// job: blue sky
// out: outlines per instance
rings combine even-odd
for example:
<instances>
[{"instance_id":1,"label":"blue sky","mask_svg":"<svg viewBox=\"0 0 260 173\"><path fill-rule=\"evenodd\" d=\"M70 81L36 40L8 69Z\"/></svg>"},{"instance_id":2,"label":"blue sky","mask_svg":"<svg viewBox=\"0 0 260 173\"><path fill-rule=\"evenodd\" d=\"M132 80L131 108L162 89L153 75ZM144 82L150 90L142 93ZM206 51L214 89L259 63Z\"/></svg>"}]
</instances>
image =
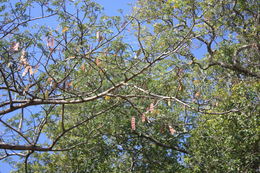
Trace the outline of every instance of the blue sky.
<instances>
[{"instance_id":1,"label":"blue sky","mask_svg":"<svg viewBox=\"0 0 260 173\"><path fill-rule=\"evenodd\" d=\"M105 14L110 15L120 15L120 12L119 14L118 9L122 9L124 12L124 14L129 14L131 12L131 8L129 4L133 4L136 0L93 0L96 2L100 4L104 7L104 10ZM9 173L12 169L12 167L8 164L2 161L0 161L0 173ZM49 21L51 25L51 23L53 21Z\"/></svg>"},{"instance_id":2,"label":"blue sky","mask_svg":"<svg viewBox=\"0 0 260 173\"><path fill-rule=\"evenodd\" d=\"M118 9L122 9L127 13L131 11L130 6L127 4L132 4L137 1L135 0L96 0L94 1L102 5L105 9L104 8L106 14L113 15L118 15L119 13L118 14Z\"/></svg>"}]
</instances>

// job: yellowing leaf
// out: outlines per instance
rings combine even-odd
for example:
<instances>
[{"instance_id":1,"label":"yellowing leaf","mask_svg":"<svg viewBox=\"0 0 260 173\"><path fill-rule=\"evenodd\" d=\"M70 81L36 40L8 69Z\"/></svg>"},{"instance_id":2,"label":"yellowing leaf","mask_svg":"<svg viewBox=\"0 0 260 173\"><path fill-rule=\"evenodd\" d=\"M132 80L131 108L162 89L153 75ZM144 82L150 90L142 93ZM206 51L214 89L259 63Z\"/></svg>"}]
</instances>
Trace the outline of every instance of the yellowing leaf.
<instances>
[{"instance_id":1,"label":"yellowing leaf","mask_svg":"<svg viewBox=\"0 0 260 173\"><path fill-rule=\"evenodd\" d=\"M47 46L50 48L54 47L54 37L51 37L47 39Z\"/></svg>"},{"instance_id":2,"label":"yellowing leaf","mask_svg":"<svg viewBox=\"0 0 260 173\"><path fill-rule=\"evenodd\" d=\"M170 105L171 107L171 100L169 99L167 103L169 107Z\"/></svg>"},{"instance_id":3,"label":"yellowing leaf","mask_svg":"<svg viewBox=\"0 0 260 173\"><path fill-rule=\"evenodd\" d=\"M46 90L44 94L44 98L47 99L48 99L49 95L48 90Z\"/></svg>"},{"instance_id":4,"label":"yellowing leaf","mask_svg":"<svg viewBox=\"0 0 260 173\"><path fill-rule=\"evenodd\" d=\"M112 98L109 96L105 96L105 100L108 100Z\"/></svg>"},{"instance_id":5,"label":"yellowing leaf","mask_svg":"<svg viewBox=\"0 0 260 173\"><path fill-rule=\"evenodd\" d=\"M56 82L52 82L51 85L52 89L56 89L58 85Z\"/></svg>"},{"instance_id":6,"label":"yellowing leaf","mask_svg":"<svg viewBox=\"0 0 260 173\"><path fill-rule=\"evenodd\" d=\"M153 114L159 114L160 112L160 110L159 109L155 109L153 112Z\"/></svg>"},{"instance_id":7,"label":"yellowing leaf","mask_svg":"<svg viewBox=\"0 0 260 173\"><path fill-rule=\"evenodd\" d=\"M176 133L176 131L173 127L169 125L169 130L172 135Z\"/></svg>"},{"instance_id":8,"label":"yellowing leaf","mask_svg":"<svg viewBox=\"0 0 260 173\"><path fill-rule=\"evenodd\" d=\"M66 81L66 85L69 89L70 88L73 86L73 81L68 81L67 83Z\"/></svg>"},{"instance_id":9,"label":"yellowing leaf","mask_svg":"<svg viewBox=\"0 0 260 173\"><path fill-rule=\"evenodd\" d=\"M62 30L62 34L63 33L69 30L69 28L68 27L64 27Z\"/></svg>"},{"instance_id":10,"label":"yellowing leaf","mask_svg":"<svg viewBox=\"0 0 260 173\"><path fill-rule=\"evenodd\" d=\"M193 81L195 85L201 84L200 83L200 81L199 80L195 80Z\"/></svg>"},{"instance_id":11,"label":"yellowing leaf","mask_svg":"<svg viewBox=\"0 0 260 173\"><path fill-rule=\"evenodd\" d=\"M68 60L76 58L75 56L70 56L69 55Z\"/></svg>"},{"instance_id":12,"label":"yellowing leaf","mask_svg":"<svg viewBox=\"0 0 260 173\"><path fill-rule=\"evenodd\" d=\"M178 89L179 91L183 91L184 89L183 85L181 85L183 84L179 85Z\"/></svg>"},{"instance_id":13,"label":"yellowing leaf","mask_svg":"<svg viewBox=\"0 0 260 173\"><path fill-rule=\"evenodd\" d=\"M194 96L195 96L195 98L199 97L201 95L199 91L197 92L196 92Z\"/></svg>"},{"instance_id":14,"label":"yellowing leaf","mask_svg":"<svg viewBox=\"0 0 260 173\"><path fill-rule=\"evenodd\" d=\"M84 63L83 63L80 68L81 68L81 69L84 73L86 71L86 67Z\"/></svg>"},{"instance_id":15,"label":"yellowing leaf","mask_svg":"<svg viewBox=\"0 0 260 173\"><path fill-rule=\"evenodd\" d=\"M18 51L19 49L19 44L20 46L19 42L13 42L11 48L12 51Z\"/></svg>"},{"instance_id":16,"label":"yellowing leaf","mask_svg":"<svg viewBox=\"0 0 260 173\"><path fill-rule=\"evenodd\" d=\"M144 122L146 121L146 117L144 112L141 117L141 121Z\"/></svg>"},{"instance_id":17,"label":"yellowing leaf","mask_svg":"<svg viewBox=\"0 0 260 173\"><path fill-rule=\"evenodd\" d=\"M165 131L165 127L163 125L160 129L160 133L164 133Z\"/></svg>"},{"instance_id":18,"label":"yellowing leaf","mask_svg":"<svg viewBox=\"0 0 260 173\"><path fill-rule=\"evenodd\" d=\"M131 122L131 128L132 130L136 130L135 119L134 115L133 117L132 115Z\"/></svg>"},{"instance_id":19,"label":"yellowing leaf","mask_svg":"<svg viewBox=\"0 0 260 173\"><path fill-rule=\"evenodd\" d=\"M30 65L29 67L29 74L32 75L33 75L34 72L33 71L32 67Z\"/></svg>"},{"instance_id":20,"label":"yellowing leaf","mask_svg":"<svg viewBox=\"0 0 260 173\"><path fill-rule=\"evenodd\" d=\"M95 61L96 65L99 66L100 66L101 62L99 58L96 58Z\"/></svg>"},{"instance_id":21,"label":"yellowing leaf","mask_svg":"<svg viewBox=\"0 0 260 173\"><path fill-rule=\"evenodd\" d=\"M153 112L154 110L154 105L155 104L151 103L149 109L150 112Z\"/></svg>"},{"instance_id":22,"label":"yellowing leaf","mask_svg":"<svg viewBox=\"0 0 260 173\"><path fill-rule=\"evenodd\" d=\"M51 84L53 80L50 76L47 80L47 83Z\"/></svg>"}]
</instances>

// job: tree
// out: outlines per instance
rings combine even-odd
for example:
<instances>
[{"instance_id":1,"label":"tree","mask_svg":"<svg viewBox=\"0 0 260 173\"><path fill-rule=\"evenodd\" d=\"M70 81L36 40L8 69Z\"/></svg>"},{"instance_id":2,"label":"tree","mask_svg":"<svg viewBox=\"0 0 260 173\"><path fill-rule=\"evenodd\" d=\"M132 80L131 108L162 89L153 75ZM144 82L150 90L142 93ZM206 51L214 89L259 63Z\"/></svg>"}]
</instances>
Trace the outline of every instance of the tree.
<instances>
[{"instance_id":1,"label":"tree","mask_svg":"<svg viewBox=\"0 0 260 173\"><path fill-rule=\"evenodd\" d=\"M259 10L256 1L207 0L203 1L179 0L160 1L156 0L140 0L134 5L132 14L127 16L107 16L103 14L101 6L89 0L80 1L60 0L45 1L41 0L18 1L20 2L7 1L1 2L1 69L0 87L1 101L0 120L2 127L0 150L2 158L12 163L11 156L20 156L24 162L14 163L18 172L150 172L259 172L259 148L259 81L260 75L259 42Z\"/></svg>"}]
</instances>

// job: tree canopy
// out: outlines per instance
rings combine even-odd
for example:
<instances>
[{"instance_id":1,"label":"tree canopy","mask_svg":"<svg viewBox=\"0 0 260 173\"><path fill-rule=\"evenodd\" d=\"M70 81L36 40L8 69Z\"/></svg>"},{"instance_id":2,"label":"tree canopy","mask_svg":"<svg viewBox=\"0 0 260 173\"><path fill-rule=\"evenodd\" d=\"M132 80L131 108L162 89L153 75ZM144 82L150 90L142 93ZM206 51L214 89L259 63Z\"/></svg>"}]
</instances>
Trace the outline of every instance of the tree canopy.
<instances>
[{"instance_id":1,"label":"tree canopy","mask_svg":"<svg viewBox=\"0 0 260 173\"><path fill-rule=\"evenodd\" d=\"M102 6L91 0L23 0L19 1L4 0L0 2L0 124L0 159L14 166L13 172L224 172L260 172L259 146L260 84L260 22L259 1L253 0L137 0L130 14L126 14L122 11L120 16L110 16L105 14Z\"/></svg>"}]
</instances>

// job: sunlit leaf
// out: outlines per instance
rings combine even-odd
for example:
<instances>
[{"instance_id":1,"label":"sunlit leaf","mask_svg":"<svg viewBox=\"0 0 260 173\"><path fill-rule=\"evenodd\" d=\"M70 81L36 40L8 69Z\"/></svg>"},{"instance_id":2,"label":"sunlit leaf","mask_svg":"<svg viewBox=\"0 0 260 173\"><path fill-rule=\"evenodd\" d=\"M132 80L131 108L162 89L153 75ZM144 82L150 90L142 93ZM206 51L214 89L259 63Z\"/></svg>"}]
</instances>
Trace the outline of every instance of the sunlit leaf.
<instances>
[{"instance_id":1,"label":"sunlit leaf","mask_svg":"<svg viewBox=\"0 0 260 173\"><path fill-rule=\"evenodd\" d=\"M23 77L29 72L30 68L30 66L26 66L26 68L25 68L23 73L22 74Z\"/></svg>"},{"instance_id":2,"label":"sunlit leaf","mask_svg":"<svg viewBox=\"0 0 260 173\"><path fill-rule=\"evenodd\" d=\"M20 61L21 65L28 65L29 63L27 61L26 56L25 58L26 53L24 49L23 49L21 53Z\"/></svg>"},{"instance_id":3,"label":"sunlit leaf","mask_svg":"<svg viewBox=\"0 0 260 173\"><path fill-rule=\"evenodd\" d=\"M97 30L96 34L96 38L98 41L99 42L103 40L103 38L99 30L98 32Z\"/></svg>"}]
</instances>

